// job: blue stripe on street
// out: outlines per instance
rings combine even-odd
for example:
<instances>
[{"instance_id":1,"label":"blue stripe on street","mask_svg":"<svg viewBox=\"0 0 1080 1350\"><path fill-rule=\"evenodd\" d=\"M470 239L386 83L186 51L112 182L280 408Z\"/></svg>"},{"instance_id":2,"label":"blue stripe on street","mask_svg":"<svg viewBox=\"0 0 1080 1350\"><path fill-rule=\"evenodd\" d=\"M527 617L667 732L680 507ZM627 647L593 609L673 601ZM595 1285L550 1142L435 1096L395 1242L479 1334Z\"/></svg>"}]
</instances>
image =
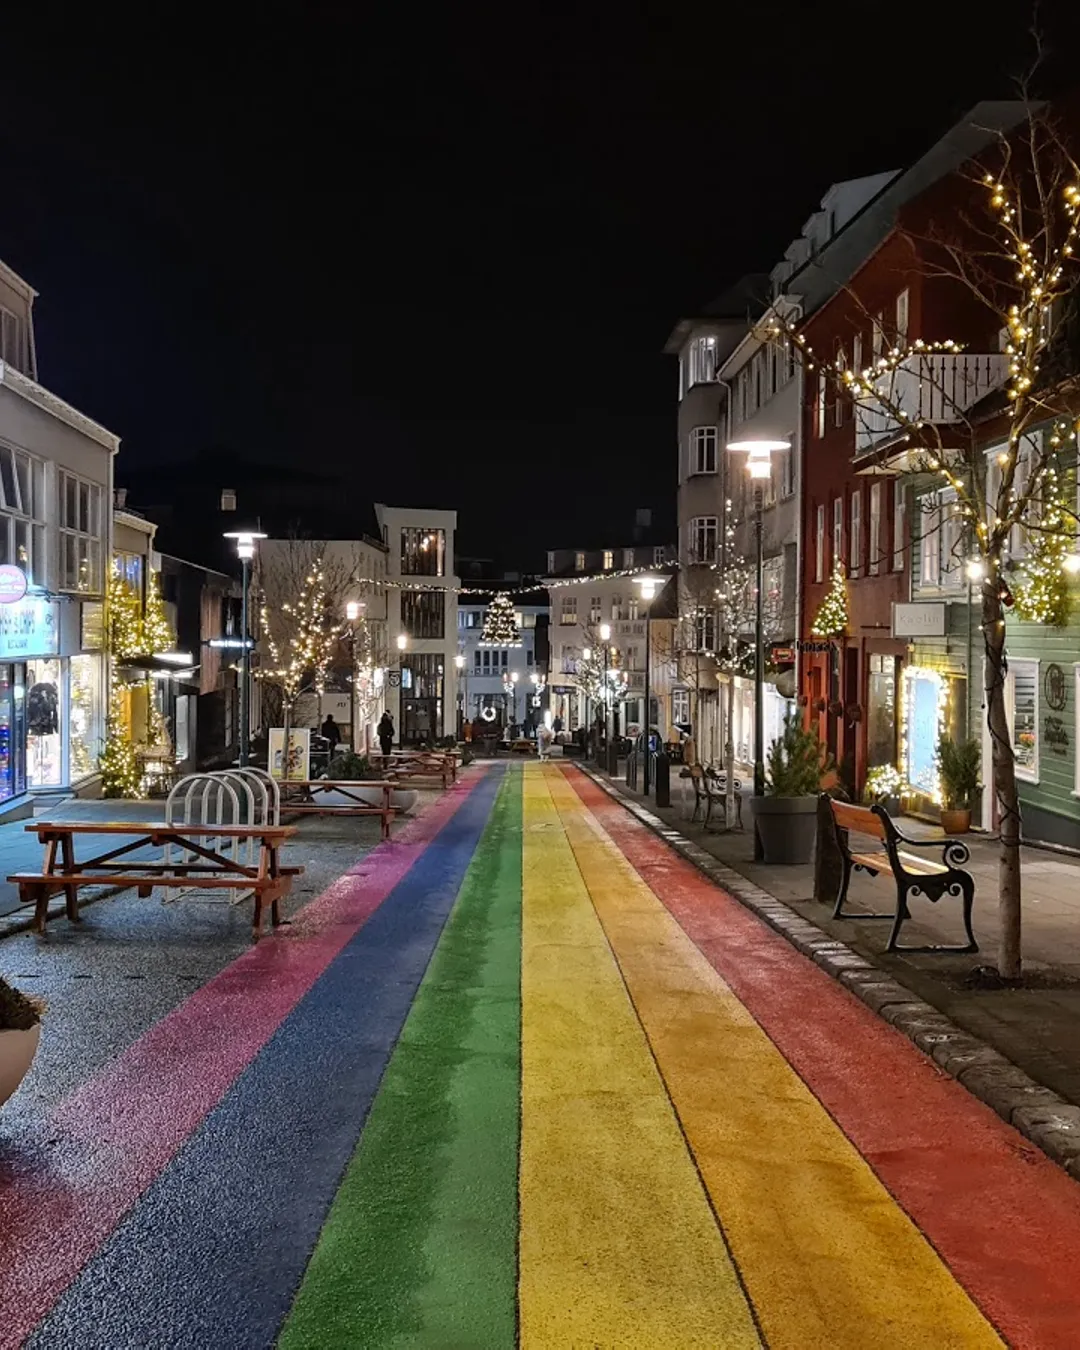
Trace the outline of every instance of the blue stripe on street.
<instances>
[{"instance_id":1,"label":"blue stripe on street","mask_svg":"<svg viewBox=\"0 0 1080 1350\"><path fill-rule=\"evenodd\" d=\"M148 1347L271 1347L295 1293L398 1036L492 809L502 772L491 770L408 873L324 973L35 1332L28 1345L44 1350L105 1345L111 1350L144 1350Z\"/></svg>"}]
</instances>

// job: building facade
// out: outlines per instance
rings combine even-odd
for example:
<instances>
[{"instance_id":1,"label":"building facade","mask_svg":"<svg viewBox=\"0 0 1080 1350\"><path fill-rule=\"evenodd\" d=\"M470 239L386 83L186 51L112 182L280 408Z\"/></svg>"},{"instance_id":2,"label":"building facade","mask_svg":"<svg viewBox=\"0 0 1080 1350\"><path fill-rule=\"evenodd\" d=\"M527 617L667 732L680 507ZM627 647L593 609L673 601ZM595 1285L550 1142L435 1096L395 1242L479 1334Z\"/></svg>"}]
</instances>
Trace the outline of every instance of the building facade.
<instances>
[{"instance_id":1,"label":"building facade","mask_svg":"<svg viewBox=\"0 0 1080 1350\"><path fill-rule=\"evenodd\" d=\"M390 663L387 676L386 705L393 716L399 740L402 745L429 743L456 734L457 674L454 658L458 650L457 591L460 583L455 571L456 511L399 507L375 503L375 515L386 550L387 580L386 605Z\"/></svg>"},{"instance_id":2,"label":"building facade","mask_svg":"<svg viewBox=\"0 0 1080 1350\"><path fill-rule=\"evenodd\" d=\"M543 594L514 596L514 611L520 642L499 647L482 640L487 602L472 594L460 598L457 613L459 654L464 658L458 677L458 708L460 720L485 725L499 732L507 725L521 727L529 735L542 720L548 705L548 632L549 607Z\"/></svg>"},{"instance_id":3,"label":"building facade","mask_svg":"<svg viewBox=\"0 0 1080 1350\"><path fill-rule=\"evenodd\" d=\"M0 563L4 568L3 602L0 606L0 816L30 814L32 793L96 792L97 762L104 740L106 673L104 608L109 558L113 463L119 439L38 384L33 327L33 289L0 263Z\"/></svg>"}]
</instances>

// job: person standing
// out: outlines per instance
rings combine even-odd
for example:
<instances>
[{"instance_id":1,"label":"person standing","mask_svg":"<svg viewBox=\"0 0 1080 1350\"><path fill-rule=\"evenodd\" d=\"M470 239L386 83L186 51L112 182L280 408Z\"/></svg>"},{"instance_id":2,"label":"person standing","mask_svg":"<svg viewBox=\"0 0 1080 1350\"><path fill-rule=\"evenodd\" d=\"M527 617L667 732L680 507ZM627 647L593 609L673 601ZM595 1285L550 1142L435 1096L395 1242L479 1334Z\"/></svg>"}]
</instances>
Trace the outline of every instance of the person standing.
<instances>
[{"instance_id":1,"label":"person standing","mask_svg":"<svg viewBox=\"0 0 1080 1350\"><path fill-rule=\"evenodd\" d=\"M328 714L320 729L321 736L329 742L331 754L334 752L340 739L340 734L339 729L332 715Z\"/></svg>"},{"instance_id":2,"label":"person standing","mask_svg":"<svg viewBox=\"0 0 1080 1350\"><path fill-rule=\"evenodd\" d=\"M388 758L391 752L395 731L393 719L389 711L385 711L377 727L377 736L383 757Z\"/></svg>"}]
</instances>

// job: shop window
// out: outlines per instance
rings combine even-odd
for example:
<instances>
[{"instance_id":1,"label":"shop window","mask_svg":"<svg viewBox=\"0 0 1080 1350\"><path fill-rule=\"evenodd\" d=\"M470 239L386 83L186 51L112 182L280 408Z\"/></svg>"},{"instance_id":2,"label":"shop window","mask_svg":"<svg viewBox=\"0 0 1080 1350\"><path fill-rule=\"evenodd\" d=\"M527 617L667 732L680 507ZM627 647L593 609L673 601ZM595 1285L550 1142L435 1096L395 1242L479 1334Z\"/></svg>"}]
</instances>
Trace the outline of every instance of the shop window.
<instances>
[{"instance_id":1,"label":"shop window","mask_svg":"<svg viewBox=\"0 0 1080 1350\"><path fill-rule=\"evenodd\" d=\"M444 637L445 615L445 596L442 590L401 590L401 622L403 631L411 638L424 639L440 639Z\"/></svg>"},{"instance_id":2,"label":"shop window","mask_svg":"<svg viewBox=\"0 0 1080 1350\"><path fill-rule=\"evenodd\" d=\"M0 668L0 800L6 800L26 791L25 751L25 667L20 664L1 663Z\"/></svg>"},{"instance_id":3,"label":"shop window","mask_svg":"<svg viewBox=\"0 0 1080 1350\"><path fill-rule=\"evenodd\" d=\"M893 656L870 653L868 659L867 718L867 763L872 766L892 765L896 764L896 662Z\"/></svg>"},{"instance_id":4,"label":"shop window","mask_svg":"<svg viewBox=\"0 0 1080 1350\"><path fill-rule=\"evenodd\" d=\"M100 593L103 589L102 564L102 487L98 484L89 482L62 470L59 476L60 504L60 589L70 591Z\"/></svg>"},{"instance_id":5,"label":"shop window","mask_svg":"<svg viewBox=\"0 0 1080 1350\"><path fill-rule=\"evenodd\" d=\"M101 657L86 654L72 656L70 660L70 722L69 733L70 755L70 777L73 782L96 771L98 757L103 740L102 730L100 681Z\"/></svg>"},{"instance_id":6,"label":"shop window","mask_svg":"<svg viewBox=\"0 0 1080 1350\"><path fill-rule=\"evenodd\" d=\"M1038 782L1039 754L1038 736L1039 704L1039 663L1035 660L1011 658L1009 663L1005 687L1006 705L1017 778L1032 782Z\"/></svg>"},{"instance_id":7,"label":"shop window","mask_svg":"<svg viewBox=\"0 0 1080 1350\"><path fill-rule=\"evenodd\" d=\"M63 782L62 731L63 706L62 699L61 664L56 657L27 661L26 690L27 775L30 787L60 786Z\"/></svg>"}]
</instances>

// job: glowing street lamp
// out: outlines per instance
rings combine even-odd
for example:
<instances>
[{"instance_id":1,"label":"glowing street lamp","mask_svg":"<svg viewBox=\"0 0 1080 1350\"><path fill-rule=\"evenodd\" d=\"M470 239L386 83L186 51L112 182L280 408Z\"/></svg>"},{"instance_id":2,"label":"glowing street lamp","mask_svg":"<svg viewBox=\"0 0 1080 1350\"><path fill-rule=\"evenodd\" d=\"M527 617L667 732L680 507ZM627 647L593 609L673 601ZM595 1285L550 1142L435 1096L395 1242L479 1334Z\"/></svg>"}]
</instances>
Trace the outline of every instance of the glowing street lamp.
<instances>
[{"instance_id":1,"label":"glowing street lamp","mask_svg":"<svg viewBox=\"0 0 1080 1350\"><path fill-rule=\"evenodd\" d=\"M650 648L651 604L658 590L666 582L666 578L648 574L635 577L634 583L639 588L645 608L645 642L644 707L645 744L644 756L643 779L644 794L648 797L651 781L651 727Z\"/></svg>"},{"instance_id":2,"label":"glowing street lamp","mask_svg":"<svg viewBox=\"0 0 1080 1350\"><path fill-rule=\"evenodd\" d=\"M250 736L250 649L251 643L249 631L250 573L251 562L255 554L256 541L267 538L265 533L251 530L225 532L223 537L235 540L237 553L242 565L242 591L241 632L242 642L240 704L240 724L239 767L245 767L248 763Z\"/></svg>"}]
</instances>

